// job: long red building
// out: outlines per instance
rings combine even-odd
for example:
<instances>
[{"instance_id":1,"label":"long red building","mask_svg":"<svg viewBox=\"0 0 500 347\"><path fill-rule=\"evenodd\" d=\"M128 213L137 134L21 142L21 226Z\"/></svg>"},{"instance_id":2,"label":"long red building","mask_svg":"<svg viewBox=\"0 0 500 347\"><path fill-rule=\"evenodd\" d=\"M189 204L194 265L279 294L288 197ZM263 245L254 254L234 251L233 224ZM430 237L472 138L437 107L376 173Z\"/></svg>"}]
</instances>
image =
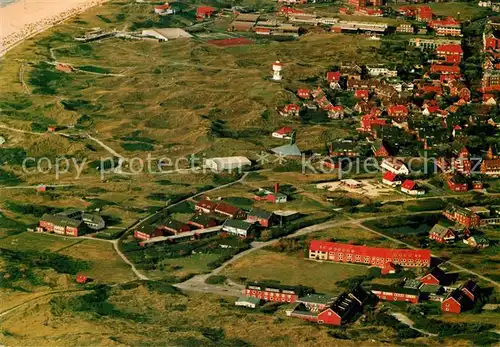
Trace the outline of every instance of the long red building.
<instances>
[{"instance_id":1,"label":"long red building","mask_svg":"<svg viewBox=\"0 0 500 347\"><path fill-rule=\"evenodd\" d=\"M333 261L337 262L362 263L369 265L381 267L388 263L392 263L404 267L429 267L431 260L431 254L429 250L396 249L363 246L316 240L312 240L309 247L309 258L312 259Z\"/></svg>"}]
</instances>

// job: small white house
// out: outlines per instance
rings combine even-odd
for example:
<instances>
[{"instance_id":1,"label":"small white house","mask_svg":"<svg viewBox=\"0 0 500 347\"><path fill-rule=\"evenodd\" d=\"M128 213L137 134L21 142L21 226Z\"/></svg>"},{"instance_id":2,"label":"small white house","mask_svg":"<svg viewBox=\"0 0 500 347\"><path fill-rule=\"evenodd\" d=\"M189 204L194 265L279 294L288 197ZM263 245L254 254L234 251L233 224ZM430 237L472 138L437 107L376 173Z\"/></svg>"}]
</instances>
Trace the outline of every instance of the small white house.
<instances>
[{"instance_id":1,"label":"small white house","mask_svg":"<svg viewBox=\"0 0 500 347\"><path fill-rule=\"evenodd\" d=\"M237 169L240 170L247 166L251 166L251 161L247 158L243 156L234 156L232 157L223 157L209 158L204 160L204 166L211 169L215 171L222 171L227 170L229 171Z\"/></svg>"},{"instance_id":2,"label":"small white house","mask_svg":"<svg viewBox=\"0 0 500 347\"><path fill-rule=\"evenodd\" d=\"M234 219L227 219L223 225L222 230L222 231L245 238L249 236L253 228L253 224L249 223L245 221Z\"/></svg>"},{"instance_id":3,"label":"small white house","mask_svg":"<svg viewBox=\"0 0 500 347\"><path fill-rule=\"evenodd\" d=\"M390 158L385 158L382 162L381 167L386 170L396 174L397 175L408 175L409 171L405 164L401 161L395 158L389 157Z\"/></svg>"},{"instance_id":4,"label":"small white house","mask_svg":"<svg viewBox=\"0 0 500 347\"><path fill-rule=\"evenodd\" d=\"M375 77L381 76L390 77L397 77L397 70L392 70L382 65L367 65L366 68L369 75Z\"/></svg>"}]
</instances>

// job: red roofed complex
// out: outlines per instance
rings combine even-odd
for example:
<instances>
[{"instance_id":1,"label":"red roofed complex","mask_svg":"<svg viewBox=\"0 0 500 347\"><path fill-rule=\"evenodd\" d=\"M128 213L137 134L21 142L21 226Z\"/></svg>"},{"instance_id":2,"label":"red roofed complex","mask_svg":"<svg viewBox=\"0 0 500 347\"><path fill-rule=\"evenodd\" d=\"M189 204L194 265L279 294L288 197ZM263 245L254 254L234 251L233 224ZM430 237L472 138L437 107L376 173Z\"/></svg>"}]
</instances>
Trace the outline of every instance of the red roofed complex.
<instances>
[{"instance_id":1,"label":"red roofed complex","mask_svg":"<svg viewBox=\"0 0 500 347\"><path fill-rule=\"evenodd\" d=\"M442 20L433 20L429 22L429 26L435 30L437 36L461 36L461 22L457 21L452 17L447 18Z\"/></svg>"},{"instance_id":2,"label":"red roofed complex","mask_svg":"<svg viewBox=\"0 0 500 347\"><path fill-rule=\"evenodd\" d=\"M316 240L312 240L309 247L309 259L325 260L338 262L361 263L382 268L389 262L404 267L430 267L431 254L429 250L421 250L399 249L384 248L363 246Z\"/></svg>"}]
</instances>

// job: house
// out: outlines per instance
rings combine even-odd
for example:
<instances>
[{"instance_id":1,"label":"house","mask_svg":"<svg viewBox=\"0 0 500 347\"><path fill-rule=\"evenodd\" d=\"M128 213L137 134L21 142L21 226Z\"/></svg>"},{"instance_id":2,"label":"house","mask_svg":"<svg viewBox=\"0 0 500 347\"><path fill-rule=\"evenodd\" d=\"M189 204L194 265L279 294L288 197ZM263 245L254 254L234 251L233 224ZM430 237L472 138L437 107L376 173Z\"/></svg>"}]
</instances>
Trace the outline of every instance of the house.
<instances>
[{"instance_id":1,"label":"house","mask_svg":"<svg viewBox=\"0 0 500 347\"><path fill-rule=\"evenodd\" d=\"M335 105L337 106L332 105L328 105L327 110L328 114L328 118L335 119L343 119L344 117L344 107L341 105Z\"/></svg>"},{"instance_id":2,"label":"house","mask_svg":"<svg viewBox=\"0 0 500 347\"><path fill-rule=\"evenodd\" d=\"M452 161L452 165L455 171L461 174L468 176L471 174L472 168L472 163L470 159L470 154L466 147L464 147L459 151L457 152L455 157Z\"/></svg>"},{"instance_id":3,"label":"house","mask_svg":"<svg viewBox=\"0 0 500 347\"><path fill-rule=\"evenodd\" d=\"M211 213L214 211L217 204L217 203L210 200L204 199L202 200L201 200L195 204L195 211L197 212L204 213L206 214Z\"/></svg>"},{"instance_id":4,"label":"house","mask_svg":"<svg viewBox=\"0 0 500 347\"><path fill-rule=\"evenodd\" d=\"M475 302L478 297L480 290L479 286L478 285L474 280L468 280L459 287L459 291L460 290L465 294L466 294L469 299L473 302Z\"/></svg>"},{"instance_id":5,"label":"house","mask_svg":"<svg viewBox=\"0 0 500 347\"><path fill-rule=\"evenodd\" d=\"M239 298L238 298L235 303L235 306L245 307L254 309L258 307L260 304L260 299L254 297L244 296Z\"/></svg>"},{"instance_id":6,"label":"house","mask_svg":"<svg viewBox=\"0 0 500 347\"><path fill-rule=\"evenodd\" d=\"M47 186L45 185L38 185L36 188L36 192L46 192L47 190Z\"/></svg>"},{"instance_id":7,"label":"house","mask_svg":"<svg viewBox=\"0 0 500 347\"><path fill-rule=\"evenodd\" d=\"M416 15L416 20L419 21L424 22L428 22L432 21L433 13L432 14L432 9L428 6L421 6L417 8Z\"/></svg>"},{"instance_id":8,"label":"house","mask_svg":"<svg viewBox=\"0 0 500 347\"><path fill-rule=\"evenodd\" d=\"M401 33L408 33L413 34L415 30L414 26L412 24L408 23L403 23L399 25L398 25L396 29L396 32Z\"/></svg>"},{"instance_id":9,"label":"house","mask_svg":"<svg viewBox=\"0 0 500 347\"><path fill-rule=\"evenodd\" d=\"M429 267L431 256L429 250L421 250L399 249L372 247L317 240L311 240L309 247L309 259L321 260L338 262L359 263L374 266L383 267L386 263L390 262L403 267Z\"/></svg>"},{"instance_id":10,"label":"house","mask_svg":"<svg viewBox=\"0 0 500 347\"><path fill-rule=\"evenodd\" d=\"M297 90L297 96L302 99L310 99L311 97L311 93L310 89L304 88L302 88Z\"/></svg>"},{"instance_id":11,"label":"house","mask_svg":"<svg viewBox=\"0 0 500 347\"><path fill-rule=\"evenodd\" d=\"M461 176L455 175L457 176L452 176L448 178L447 182L449 189L455 192L467 192L468 190L468 184L466 180Z\"/></svg>"},{"instance_id":12,"label":"house","mask_svg":"<svg viewBox=\"0 0 500 347\"><path fill-rule=\"evenodd\" d=\"M340 84L340 80L341 76L340 71L331 71L326 73L326 80L329 84L330 88L335 89L339 89L341 88Z\"/></svg>"},{"instance_id":13,"label":"house","mask_svg":"<svg viewBox=\"0 0 500 347\"><path fill-rule=\"evenodd\" d=\"M453 313L458 314L469 309L473 306L473 302L470 299L465 293L458 289L451 292L443 301L441 304L441 308L442 312L449 313Z\"/></svg>"},{"instance_id":14,"label":"house","mask_svg":"<svg viewBox=\"0 0 500 347\"><path fill-rule=\"evenodd\" d=\"M149 240L158 237L164 236L164 234L163 230L159 227L155 225L143 225L138 229L134 230L134 237L135 239L144 240Z\"/></svg>"},{"instance_id":15,"label":"house","mask_svg":"<svg viewBox=\"0 0 500 347\"><path fill-rule=\"evenodd\" d=\"M400 301L414 303L418 303L420 299L420 293L419 289L410 288L406 288L401 286L395 286L379 284L371 284L371 292L375 295L381 300L388 301Z\"/></svg>"},{"instance_id":16,"label":"house","mask_svg":"<svg viewBox=\"0 0 500 347\"><path fill-rule=\"evenodd\" d=\"M383 65L367 65L366 68L368 75L375 77L397 77L397 70L393 70Z\"/></svg>"},{"instance_id":17,"label":"house","mask_svg":"<svg viewBox=\"0 0 500 347\"><path fill-rule=\"evenodd\" d=\"M471 237L463 239L463 243L464 243L473 248L480 249L486 248L490 246L489 240L483 237L479 236L471 236Z\"/></svg>"},{"instance_id":18,"label":"house","mask_svg":"<svg viewBox=\"0 0 500 347\"><path fill-rule=\"evenodd\" d=\"M361 67L355 64L356 63L351 63L349 64L345 64L341 65L340 70L340 72L341 76L345 76L349 80L360 80L362 71Z\"/></svg>"},{"instance_id":19,"label":"house","mask_svg":"<svg viewBox=\"0 0 500 347\"><path fill-rule=\"evenodd\" d=\"M287 104L279 111L280 115L281 115L284 117L298 117L300 112L300 106L299 106L296 104Z\"/></svg>"},{"instance_id":20,"label":"house","mask_svg":"<svg viewBox=\"0 0 500 347\"><path fill-rule=\"evenodd\" d=\"M247 284L244 290L244 295L247 296L260 299L266 301L294 303L299 297L304 295L311 291L310 289L300 286L295 287L293 286L280 285L271 283L255 282L247 283Z\"/></svg>"},{"instance_id":21,"label":"house","mask_svg":"<svg viewBox=\"0 0 500 347\"><path fill-rule=\"evenodd\" d=\"M437 55L445 60L445 62L450 63L456 64L460 63L463 56L463 50L460 44L442 44L444 45L439 45L436 49L436 53Z\"/></svg>"},{"instance_id":22,"label":"house","mask_svg":"<svg viewBox=\"0 0 500 347\"><path fill-rule=\"evenodd\" d=\"M227 219L224 223L221 230L230 234L240 236L238 237L248 238L253 230L253 224L247 222L242 220L234 219Z\"/></svg>"},{"instance_id":23,"label":"house","mask_svg":"<svg viewBox=\"0 0 500 347\"><path fill-rule=\"evenodd\" d=\"M372 114L368 114L361 117L360 122L361 128L360 126L359 131L367 132L371 132L373 131L373 127L377 125L383 126L388 125L387 120L385 119L380 118L376 115Z\"/></svg>"},{"instance_id":24,"label":"house","mask_svg":"<svg viewBox=\"0 0 500 347\"><path fill-rule=\"evenodd\" d=\"M383 15L383 11L380 9L374 9L363 7L359 7L355 9L354 14L356 15L365 16L382 17Z\"/></svg>"},{"instance_id":25,"label":"house","mask_svg":"<svg viewBox=\"0 0 500 347\"><path fill-rule=\"evenodd\" d=\"M404 163L398 159L393 157L389 157L383 159L380 167L397 175L406 175L410 174L408 169Z\"/></svg>"},{"instance_id":26,"label":"house","mask_svg":"<svg viewBox=\"0 0 500 347\"><path fill-rule=\"evenodd\" d=\"M402 183L401 187L401 191L404 193L411 195L423 195L425 194L425 190L421 189L419 189L417 184L414 180L407 179Z\"/></svg>"},{"instance_id":27,"label":"house","mask_svg":"<svg viewBox=\"0 0 500 347\"><path fill-rule=\"evenodd\" d=\"M61 215L56 215L44 214L41 218L39 222L39 226L40 230L51 233L62 235L77 237L79 236L79 232L83 230L82 221L65 216Z\"/></svg>"},{"instance_id":28,"label":"house","mask_svg":"<svg viewBox=\"0 0 500 347\"><path fill-rule=\"evenodd\" d=\"M495 106L497 104L495 96L492 94L485 93L487 94L483 94L482 101L483 99L483 104L491 106Z\"/></svg>"},{"instance_id":29,"label":"house","mask_svg":"<svg viewBox=\"0 0 500 347\"><path fill-rule=\"evenodd\" d=\"M500 174L500 159L494 159L488 160L490 159L486 159L482 161L480 168L481 173L485 175L492 176L499 176Z\"/></svg>"},{"instance_id":30,"label":"house","mask_svg":"<svg viewBox=\"0 0 500 347\"><path fill-rule=\"evenodd\" d=\"M254 208L248 213L247 217L247 221L254 224L257 223L261 226L266 228L271 226L273 223L274 216L273 212L269 212L264 210Z\"/></svg>"},{"instance_id":31,"label":"house","mask_svg":"<svg viewBox=\"0 0 500 347\"><path fill-rule=\"evenodd\" d=\"M214 210L215 213L222 215L229 218L238 219L243 219L246 217L246 213L244 211L237 207L223 202L218 202Z\"/></svg>"},{"instance_id":32,"label":"house","mask_svg":"<svg viewBox=\"0 0 500 347\"><path fill-rule=\"evenodd\" d=\"M429 232L429 239L433 240L439 243L447 243L454 242L457 236L453 230L449 227L444 226L438 223L433 226Z\"/></svg>"},{"instance_id":33,"label":"house","mask_svg":"<svg viewBox=\"0 0 500 347\"><path fill-rule=\"evenodd\" d=\"M447 17L446 19L438 20L433 20L429 22L429 26L434 30L437 36L462 36L461 29L461 22L457 21L452 17Z\"/></svg>"},{"instance_id":34,"label":"house","mask_svg":"<svg viewBox=\"0 0 500 347\"><path fill-rule=\"evenodd\" d=\"M356 98L364 100L368 100L369 98L369 91L365 89L359 89L355 91L354 96Z\"/></svg>"},{"instance_id":35,"label":"house","mask_svg":"<svg viewBox=\"0 0 500 347\"><path fill-rule=\"evenodd\" d=\"M372 150L374 154L375 157L380 158L385 158L389 157L389 152L387 148L387 145L382 141L375 141L372 146Z\"/></svg>"},{"instance_id":36,"label":"house","mask_svg":"<svg viewBox=\"0 0 500 347\"><path fill-rule=\"evenodd\" d=\"M76 282L80 284L84 284L91 281L86 275L81 274L77 274L76 277Z\"/></svg>"},{"instance_id":37,"label":"house","mask_svg":"<svg viewBox=\"0 0 500 347\"><path fill-rule=\"evenodd\" d=\"M208 217L204 214L195 214L187 223L187 224L197 229L202 229L214 227L218 225L217 221L213 218Z\"/></svg>"},{"instance_id":38,"label":"house","mask_svg":"<svg viewBox=\"0 0 500 347\"><path fill-rule=\"evenodd\" d=\"M274 191L266 190L268 189L259 188L258 192L255 194L254 199L258 201L266 201L274 203L283 203L287 202L287 195L280 192L280 187L279 183L276 183L274 187Z\"/></svg>"},{"instance_id":39,"label":"house","mask_svg":"<svg viewBox=\"0 0 500 347\"><path fill-rule=\"evenodd\" d=\"M363 185L363 183L359 181L352 179L344 179L340 181L340 185L343 186L345 186L351 189L357 189L362 187Z\"/></svg>"},{"instance_id":40,"label":"house","mask_svg":"<svg viewBox=\"0 0 500 347\"><path fill-rule=\"evenodd\" d=\"M408 116L409 110L408 112L408 107L404 105L393 105L388 108L387 111L388 114L391 118L404 119Z\"/></svg>"},{"instance_id":41,"label":"house","mask_svg":"<svg viewBox=\"0 0 500 347\"><path fill-rule=\"evenodd\" d=\"M446 218L459 224L465 226L463 227L469 228L478 227L480 224L480 216L475 213L471 210L467 208L460 207L453 204L448 204L442 213Z\"/></svg>"},{"instance_id":42,"label":"house","mask_svg":"<svg viewBox=\"0 0 500 347\"><path fill-rule=\"evenodd\" d=\"M430 271L420 278L420 282L430 285L441 285L445 283L446 282L446 278L447 276L445 272L438 267L433 267Z\"/></svg>"},{"instance_id":43,"label":"house","mask_svg":"<svg viewBox=\"0 0 500 347\"><path fill-rule=\"evenodd\" d=\"M56 66L56 70L66 73L70 73L74 71L74 68L70 65L62 63L57 63Z\"/></svg>"},{"instance_id":44,"label":"house","mask_svg":"<svg viewBox=\"0 0 500 347\"><path fill-rule=\"evenodd\" d=\"M205 167L218 172L225 171L239 170L240 171L247 167L252 165L251 161L247 158L243 156L233 156L231 157L221 157L209 158L204 160L204 165Z\"/></svg>"},{"instance_id":45,"label":"house","mask_svg":"<svg viewBox=\"0 0 500 347\"><path fill-rule=\"evenodd\" d=\"M397 174L390 171L386 171L388 172L385 172L382 179L382 183L383 183L392 187L395 187L402 184L402 183L401 179L397 176Z\"/></svg>"},{"instance_id":46,"label":"house","mask_svg":"<svg viewBox=\"0 0 500 347\"><path fill-rule=\"evenodd\" d=\"M329 295L321 294L315 294L311 293L296 299L296 303L304 305L309 311L314 312L320 312L326 309L332 305L335 299L335 298Z\"/></svg>"},{"instance_id":47,"label":"house","mask_svg":"<svg viewBox=\"0 0 500 347\"><path fill-rule=\"evenodd\" d=\"M293 310L287 310L287 315L293 317L301 318L301 319L322 324L339 326L350 320L356 313L361 312L368 297L365 291L358 286L349 292L344 292L332 302L332 299L326 296L312 296L307 299L301 301L297 300L297 304Z\"/></svg>"},{"instance_id":48,"label":"house","mask_svg":"<svg viewBox=\"0 0 500 347\"><path fill-rule=\"evenodd\" d=\"M458 77L460 77L460 67L457 65L436 64L435 64L432 64L430 70L431 73L439 74L444 75L452 75Z\"/></svg>"},{"instance_id":49,"label":"house","mask_svg":"<svg viewBox=\"0 0 500 347\"><path fill-rule=\"evenodd\" d=\"M293 132L293 128L289 127L283 127L277 130L272 133L272 137L282 139L291 139L291 136Z\"/></svg>"},{"instance_id":50,"label":"house","mask_svg":"<svg viewBox=\"0 0 500 347\"><path fill-rule=\"evenodd\" d=\"M340 140L330 143L328 154L333 157L348 157L353 158L359 156L359 151L356 144L351 140Z\"/></svg>"},{"instance_id":51,"label":"house","mask_svg":"<svg viewBox=\"0 0 500 347\"><path fill-rule=\"evenodd\" d=\"M206 18L210 18L212 16L216 9L212 7L208 6L201 6L196 9L196 16L197 20L202 20Z\"/></svg>"}]
</instances>

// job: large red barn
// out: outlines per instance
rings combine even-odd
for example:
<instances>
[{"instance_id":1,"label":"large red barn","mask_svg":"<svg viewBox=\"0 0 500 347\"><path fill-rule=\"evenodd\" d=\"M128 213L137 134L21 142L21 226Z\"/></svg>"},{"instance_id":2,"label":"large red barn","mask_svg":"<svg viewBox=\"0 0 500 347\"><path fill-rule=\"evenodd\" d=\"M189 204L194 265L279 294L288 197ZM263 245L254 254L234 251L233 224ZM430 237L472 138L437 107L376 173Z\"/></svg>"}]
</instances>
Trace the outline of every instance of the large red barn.
<instances>
[{"instance_id":1,"label":"large red barn","mask_svg":"<svg viewBox=\"0 0 500 347\"><path fill-rule=\"evenodd\" d=\"M431 255L429 250L395 249L363 246L324 241L320 240L312 240L309 247L309 259L315 259L333 261L337 262L362 263L369 265L381 267L390 262L403 267L430 267Z\"/></svg>"}]
</instances>

